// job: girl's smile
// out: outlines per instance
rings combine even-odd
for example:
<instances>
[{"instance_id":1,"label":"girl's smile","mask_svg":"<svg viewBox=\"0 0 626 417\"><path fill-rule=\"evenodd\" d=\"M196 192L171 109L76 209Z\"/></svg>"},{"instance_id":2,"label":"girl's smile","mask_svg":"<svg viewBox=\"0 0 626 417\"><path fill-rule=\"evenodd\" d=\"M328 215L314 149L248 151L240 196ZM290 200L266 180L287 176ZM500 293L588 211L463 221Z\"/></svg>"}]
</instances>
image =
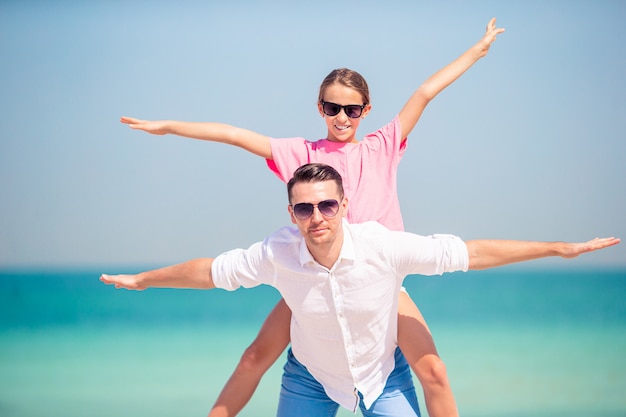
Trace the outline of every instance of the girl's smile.
<instances>
[{"instance_id":1,"label":"girl's smile","mask_svg":"<svg viewBox=\"0 0 626 417\"><path fill-rule=\"evenodd\" d=\"M318 109L325 121L328 129L327 139L332 142L353 143L357 143L356 132L361 120L369 111L371 106L368 104L363 107L360 117L348 117L345 111L351 111L344 108L344 106L356 105L363 106L363 98L360 93L352 88L334 82L325 89L323 101L342 106L339 112L333 116L329 116L324 112L322 102L318 103Z\"/></svg>"}]
</instances>

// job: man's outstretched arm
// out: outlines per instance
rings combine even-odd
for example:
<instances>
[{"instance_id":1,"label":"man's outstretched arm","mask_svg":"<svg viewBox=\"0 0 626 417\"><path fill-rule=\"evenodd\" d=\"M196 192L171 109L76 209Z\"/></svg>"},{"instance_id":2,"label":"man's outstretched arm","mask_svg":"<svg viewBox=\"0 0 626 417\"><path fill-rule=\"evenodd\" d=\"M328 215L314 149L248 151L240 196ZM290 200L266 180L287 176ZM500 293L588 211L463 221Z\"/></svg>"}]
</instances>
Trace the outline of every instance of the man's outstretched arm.
<instances>
[{"instance_id":1,"label":"man's outstretched arm","mask_svg":"<svg viewBox=\"0 0 626 417\"><path fill-rule=\"evenodd\" d=\"M611 238L596 238L589 241L580 243L519 241L511 240L475 240L466 242L469 256L469 269L484 269L541 258L555 256L566 258L573 258L585 253L594 251L616 245L621 242L619 238L609 237Z\"/></svg>"},{"instance_id":2,"label":"man's outstretched arm","mask_svg":"<svg viewBox=\"0 0 626 417\"><path fill-rule=\"evenodd\" d=\"M182 263L162 268L139 273L127 275L109 275L105 274L101 275L100 279L103 283L113 285L117 288L123 288L131 290L143 290L151 287L162 288L180 288L203 289L211 289L215 287L212 277L211 268L213 262L213 258L199 258Z\"/></svg>"}]
</instances>

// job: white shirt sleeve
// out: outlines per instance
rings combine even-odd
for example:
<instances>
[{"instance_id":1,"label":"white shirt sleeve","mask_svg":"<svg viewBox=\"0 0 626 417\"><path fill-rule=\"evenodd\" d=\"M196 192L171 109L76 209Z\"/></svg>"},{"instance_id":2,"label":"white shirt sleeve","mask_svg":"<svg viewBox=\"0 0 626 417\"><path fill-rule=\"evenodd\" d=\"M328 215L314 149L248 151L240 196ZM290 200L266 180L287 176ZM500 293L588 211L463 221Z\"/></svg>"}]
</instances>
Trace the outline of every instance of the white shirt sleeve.
<instances>
[{"instance_id":1,"label":"white shirt sleeve","mask_svg":"<svg viewBox=\"0 0 626 417\"><path fill-rule=\"evenodd\" d=\"M215 258L212 265L212 275L215 286L230 291L235 290L241 287L249 288L269 283L273 275L271 263L265 249L265 242L258 242L246 249L235 249L224 253Z\"/></svg>"},{"instance_id":2,"label":"white shirt sleeve","mask_svg":"<svg viewBox=\"0 0 626 417\"><path fill-rule=\"evenodd\" d=\"M395 258L394 263L407 275L413 274L428 275L440 275L446 272L467 271L469 267L469 257L466 244L457 236L446 234L436 234L428 236L422 236L405 232L394 232L392 235L390 256Z\"/></svg>"}]
</instances>

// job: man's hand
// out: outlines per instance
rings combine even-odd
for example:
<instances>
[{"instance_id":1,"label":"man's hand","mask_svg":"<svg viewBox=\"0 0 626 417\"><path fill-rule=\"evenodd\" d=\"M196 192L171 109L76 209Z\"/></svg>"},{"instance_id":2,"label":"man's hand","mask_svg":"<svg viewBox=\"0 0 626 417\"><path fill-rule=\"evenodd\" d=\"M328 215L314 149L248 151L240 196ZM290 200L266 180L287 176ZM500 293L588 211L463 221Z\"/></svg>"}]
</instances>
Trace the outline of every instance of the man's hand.
<instances>
[{"instance_id":1,"label":"man's hand","mask_svg":"<svg viewBox=\"0 0 626 417\"><path fill-rule=\"evenodd\" d=\"M138 278L139 274L133 275L111 275L101 274L100 281L106 284L114 285L116 289L124 288L130 290L145 290L147 286L140 284L140 280Z\"/></svg>"},{"instance_id":2,"label":"man's hand","mask_svg":"<svg viewBox=\"0 0 626 417\"><path fill-rule=\"evenodd\" d=\"M581 254L597 250L616 245L621 242L619 238L609 237L611 238L596 238L586 242L580 243L568 243L563 249L563 253L560 255L564 258L573 258L578 256Z\"/></svg>"}]
</instances>

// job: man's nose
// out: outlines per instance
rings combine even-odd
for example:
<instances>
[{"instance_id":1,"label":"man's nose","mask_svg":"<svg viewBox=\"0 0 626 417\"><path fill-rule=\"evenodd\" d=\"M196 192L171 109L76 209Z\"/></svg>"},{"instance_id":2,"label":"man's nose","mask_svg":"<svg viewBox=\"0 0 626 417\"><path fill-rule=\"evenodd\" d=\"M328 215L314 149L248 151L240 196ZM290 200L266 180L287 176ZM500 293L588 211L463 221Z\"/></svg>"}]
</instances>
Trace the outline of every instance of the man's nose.
<instances>
[{"instance_id":1,"label":"man's nose","mask_svg":"<svg viewBox=\"0 0 626 417\"><path fill-rule=\"evenodd\" d=\"M323 220L323 217L320 211L319 212L319 208L316 204L313 209L313 212L311 218L313 221L318 222Z\"/></svg>"}]
</instances>

